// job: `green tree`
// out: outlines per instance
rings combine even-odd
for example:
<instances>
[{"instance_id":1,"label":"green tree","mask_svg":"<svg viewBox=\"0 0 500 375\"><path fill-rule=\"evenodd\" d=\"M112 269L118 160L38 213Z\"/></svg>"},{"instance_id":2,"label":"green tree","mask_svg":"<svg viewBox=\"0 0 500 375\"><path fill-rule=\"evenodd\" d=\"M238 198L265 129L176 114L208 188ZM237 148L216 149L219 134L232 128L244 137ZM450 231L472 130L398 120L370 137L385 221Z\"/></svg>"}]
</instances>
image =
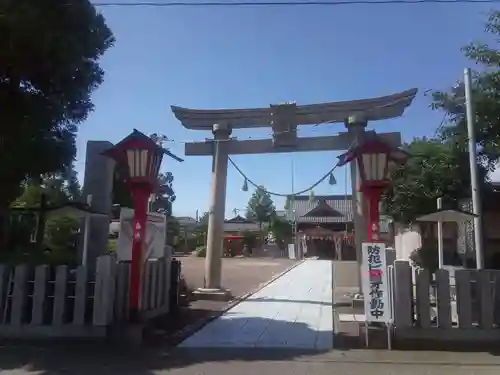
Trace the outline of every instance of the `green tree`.
<instances>
[{"instance_id":1,"label":"green tree","mask_svg":"<svg viewBox=\"0 0 500 375\"><path fill-rule=\"evenodd\" d=\"M482 71L473 73L473 93L472 98L476 117L475 130L478 149L478 160L488 169L492 171L500 156L500 51L497 47L500 34L500 11L493 11L489 15L486 25L486 30L492 37L493 43L476 42L469 44L462 48L466 57L482 68ZM445 118L439 132L442 139L446 142L452 144L462 151L467 152L467 129L465 117L465 98L463 82L459 82L448 91L437 91L432 93L434 101L432 107L444 111Z\"/></svg>"},{"instance_id":2,"label":"green tree","mask_svg":"<svg viewBox=\"0 0 500 375\"><path fill-rule=\"evenodd\" d=\"M436 91L432 93L433 100L431 107L443 112L444 118L438 130L436 139L418 139L405 146L414 156L406 166L396 168L393 172L393 187L385 196L384 201L387 212L397 221L410 222L420 215L436 210L436 198L442 197L446 200L470 196L470 173L468 157L468 140L465 107L465 94L463 82L459 82L447 91ZM487 172L493 170L500 156L500 51L493 45L480 42L468 44L462 49L465 56L484 69L480 72L475 72L473 78L473 93L472 97L476 118L475 129L478 153L478 162L481 181L486 192L490 188L487 183ZM492 11L486 23L486 31L492 35L497 44L500 36L500 12Z\"/></svg>"},{"instance_id":3,"label":"green tree","mask_svg":"<svg viewBox=\"0 0 500 375\"><path fill-rule=\"evenodd\" d=\"M23 213L19 219L14 221L10 228L9 244L5 261L23 261L39 263L44 262L52 264L75 263L77 259L77 252L76 245L74 240L79 228L79 220L69 217L55 217L48 220L45 224L39 227L41 235L37 240L41 246L34 245L29 242L30 235L34 230L37 223L35 216ZM22 195L16 199L12 206L31 208L40 207L43 194L46 198L45 203L49 206L63 204L76 199L80 194L78 182L69 177L65 179L64 175L48 175L40 179L25 182ZM46 248L50 251L45 252Z\"/></svg>"},{"instance_id":4,"label":"green tree","mask_svg":"<svg viewBox=\"0 0 500 375\"><path fill-rule=\"evenodd\" d=\"M58 0L7 0L1 2L0 9L0 73L0 170L0 239L2 234L9 205L20 194L22 181L49 173L61 172L69 168L73 161L76 153L75 138L77 126L85 120L93 108L91 94L103 81L104 72L99 65L99 59L114 42L113 35L106 25L103 16L99 14L89 0L62 1Z\"/></svg>"},{"instance_id":5,"label":"green tree","mask_svg":"<svg viewBox=\"0 0 500 375\"><path fill-rule=\"evenodd\" d=\"M46 198L46 204L53 205L62 204L71 201L76 201L80 199L81 195L81 189L75 174L69 173L63 174L48 174L39 178L27 180L22 184L22 194L13 202L13 206L18 206L33 207L40 204L42 194L44 194Z\"/></svg>"},{"instance_id":6,"label":"green tree","mask_svg":"<svg viewBox=\"0 0 500 375\"><path fill-rule=\"evenodd\" d=\"M154 194L153 211L163 213L169 218L172 214L172 205L176 198L175 193L173 189L173 185L174 177L170 171L165 173L160 173L158 177L158 187Z\"/></svg>"},{"instance_id":7,"label":"green tree","mask_svg":"<svg viewBox=\"0 0 500 375\"><path fill-rule=\"evenodd\" d=\"M274 216L271 221L270 229L272 233L275 238L276 244L281 247L286 241L292 238L293 234L292 226L289 222L284 219L277 216Z\"/></svg>"},{"instance_id":8,"label":"green tree","mask_svg":"<svg viewBox=\"0 0 500 375\"><path fill-rule=\"evenodd\" d=\"M263 241L263 222L270 222L275 215L275 207L270 195L263 186L259 186L252 195L248 203L246 212L246 216L248 219L255 220L259 222L260 232L260 240Z\"/></svg>"},{"instance_id":9,"label":"green tree","mask_svg":"<svg viewBox=\"0 0 500 375\"><path fill-rule=\"evenodd\" d=\"M428 246L413 250L410 255L410 259L413 265L422 268L429 270L430 274L434 273L439 269L438 251L436 247Z\"/></svg>"},{"instance_id":10,"label":"green tree","mask_svg":"<svg viewBox=\"0 0 500 375\"><path fill-rule=\"evenodd\" d=\"M205 212L199 217L198 222L198 227L201 232L205 233L208 231L209 213L210 212Z\"/></svg>"},{"instance_id":11,"label":"green tree","mask_svg":"<svg viewBox=\"0 0 500 375\"><path fill-rule=\"evenodd\" d=\"M246 213L246 217L249 219L255 220L261 223L265 222L269 222L275 214L275 208L274 203L270 195L263 186L259 186L252 195L248 203Z\"/></svg>"},{"instance_id":12,"label":"green tree","mask_svg":"<svg viewBox=\"0 0 500 375\"><path fill-rule=\"evenodd\" d=\"M414 140L410 143L403 146L412 156L404 166L395 167L392 171L391 186L383 198L385 212L398 222L407 223L411 222L418 216L435 211L437 198L441 197L448 201L469 195L470 189L470 174L468 166L468 156L449 143L444 143L437 139L420 138ZM487 171L481 167L481 173L484 179Z\"/></svg>"},{"instance_id":13,"label":"green tree","mask_svg":"<svg viewBox=\"0 0 500 375\"><path fill-rule=\"evenodd\" d=\"M74 240L79 228L79 220L72 217L66 217L62 216L48 220L45 231L45 237L44 244L49 250L48 256L50 263L65 264L75 264L77 261L77 248Z\"/></svg>"}]
</instances>

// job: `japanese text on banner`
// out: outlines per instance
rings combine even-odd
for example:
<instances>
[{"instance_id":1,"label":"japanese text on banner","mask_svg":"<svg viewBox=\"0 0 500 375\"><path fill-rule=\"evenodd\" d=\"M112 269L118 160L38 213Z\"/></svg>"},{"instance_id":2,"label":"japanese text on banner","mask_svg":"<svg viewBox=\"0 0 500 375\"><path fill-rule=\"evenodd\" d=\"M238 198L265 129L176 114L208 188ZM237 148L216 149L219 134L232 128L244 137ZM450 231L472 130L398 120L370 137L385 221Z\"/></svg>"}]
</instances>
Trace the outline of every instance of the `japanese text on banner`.
<instances>
[{"instance_id":1,"label":"japanese text on banner","mask_svg":"<svg viewBox=\"0 0 500 375\"><path fill-rule=\"evenodd\" d=\"M365 315L367 321L376 322L388 322L390 318L389 303L387 269L385 253L385 244L381 243L363 243L363 293L365 297Z\"/></svg>"},{"instance_id":2,"label":"japanese text on banner","mask_svg":"<svg viewBox=\"0 0 500 375\"><path fill-rule=\"evenodd\" d=\"M369 300L370 298L370 315L377 319L384 316L384 300L383 275L384 271L380 253L380 246L376 245L368 246L368 265L369 269L370 291Z\"/></svg>"}]
</instances>

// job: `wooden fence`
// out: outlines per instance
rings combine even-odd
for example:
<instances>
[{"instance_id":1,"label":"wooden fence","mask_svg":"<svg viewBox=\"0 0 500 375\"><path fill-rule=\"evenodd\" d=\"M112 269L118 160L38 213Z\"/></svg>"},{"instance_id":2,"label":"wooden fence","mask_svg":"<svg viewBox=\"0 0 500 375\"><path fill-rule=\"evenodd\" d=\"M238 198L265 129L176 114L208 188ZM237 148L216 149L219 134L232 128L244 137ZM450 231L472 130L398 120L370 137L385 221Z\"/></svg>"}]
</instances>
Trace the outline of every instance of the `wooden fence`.
<instances>
[{"instance_id":1,"label":"wooden fence","mask_svg":"<svg viewBox=\"0 0 500 375\"><path fill-rule=\"evenodd\" d=\"M118 263L112 256L102 256L97 259L95 267L80 266L75 269L70 269L65 265L54 267L43 265L33 267L23 264L13 268L0 264L0 337L102 337L107 335L109 326L126 321L128 301L130 264ZM170 256L155 260L147 261L144 266L144 273L141 306L143 317L147 319L168 312L169 302L168 294L170 287Z\"/></svg>"},{"instance_id":2,"label":"wooden fence","mask_svg":"<svg viewBox=\"0 0 500 375\"><path fill-rule=\"evenodd\" d=\"M166 254L163 258L147 261L144 266L143 279L141 295L141 308L144 319L149 319L159 315L166 314L169 310L169 297L171 281L171 257ZM128 317L129 290L130 280L130 263L120 263L117 265L116 288L116 293L114 311L114 321L119 322L125 322Z\"/></svg>"},{"instance_id":3,"label":"wooden fence","mask_svg":"<svg viewBox=\"0 0 500 375\"><path fill-rule=\"evenodd\" d=\"M456 270L452 276L447 269L439 269L432 279L428 270L413 270L408 261L395 261L393 275L395 339L425 339L466 342L500 340L500 271L486 270ZM411 277L414 271L414 275L415 285Z\"/></svg>"}]
</instances>

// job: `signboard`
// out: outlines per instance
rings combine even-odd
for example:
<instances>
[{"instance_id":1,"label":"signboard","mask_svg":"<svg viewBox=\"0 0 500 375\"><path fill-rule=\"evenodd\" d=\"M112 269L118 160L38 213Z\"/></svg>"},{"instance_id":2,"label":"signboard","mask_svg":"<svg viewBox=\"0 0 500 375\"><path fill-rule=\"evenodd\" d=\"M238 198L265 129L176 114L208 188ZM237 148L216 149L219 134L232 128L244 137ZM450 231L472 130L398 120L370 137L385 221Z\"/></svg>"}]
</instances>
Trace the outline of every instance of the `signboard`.
<instances>
[{"instance_id":1,"label":"signboard","mask_svg":"<svg viewBox=\"0 0 500 375\"><path fill-rule=\"evenodd\" d=\"M164 253L166 234L166 227L167 223L165 215L157 213L148 213L144 242L143 259L157 259L163 257ZM122 208L120 214L120 221L119 234L117 246L117 256L119 261L130 261L132 257L132 238L134 234L133 227L133 221L134 211L129 208ZM135 231L137 236L139 232Z\"/></svg>"},{"instance_id":2,"label":"signboard","mask_svg":"<svg viewBox=\"0 0 500 375\"><path fill-rule=\"evenodd\" d=\"M386 247L384 243L372 243L364 242L362 245L362 254L363 258L362 269L362 287L364 298L365 316L366 322L372 322L389 323L391 318L390 308L389 289L386 256Z\"/></svg>"}]
</instances>

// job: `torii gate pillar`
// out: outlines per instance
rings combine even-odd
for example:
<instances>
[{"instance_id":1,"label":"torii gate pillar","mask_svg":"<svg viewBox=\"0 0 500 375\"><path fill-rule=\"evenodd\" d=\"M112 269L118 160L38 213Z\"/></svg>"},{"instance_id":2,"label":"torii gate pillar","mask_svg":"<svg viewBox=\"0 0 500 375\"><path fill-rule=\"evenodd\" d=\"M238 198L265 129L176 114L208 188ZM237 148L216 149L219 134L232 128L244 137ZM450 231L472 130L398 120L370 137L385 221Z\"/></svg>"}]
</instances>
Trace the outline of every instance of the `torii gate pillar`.
<instances>
[{"instance_id":1,"label":"torii gate pillar","mask_svg":"<svg viewBox=\"0 0 500 375\"><path fill-rule=\"evenodd\" d=\"M357 163L350 163L351 182L352 190L352 208L354 225L356 256L359 268L358 273L358 286L361 292L362 281L361 280L361 273L363 257L362 256L362 242L368 240L367 229L367 208L363 193L359 192L358 188L361 183ZM345 124L349 134L351 134L351 140L356 142L361 143L365 134L365 129L367 125L366 119L359 117L351 117Z\"/></svg>"},{"instance_id":2,"label":"torii gate pillar","mask_svg":"<svg viewBox=\"0 0 500 375\"><path fill-rule=\"evenodd\" d=\"M222 298L227 296L229 292L222 288L221 281L222 259L222 239L224 223L227 179L228 159L228 141L231 134L231 128L226 124L214 124L212 130L214 137L212 143L213 149L212 172L211 199L211 205L209 211L207 242L205 268L205 275L204 288L198 289L197 293L203 294L218 295Z\"/></svg>"}]
</instances>

